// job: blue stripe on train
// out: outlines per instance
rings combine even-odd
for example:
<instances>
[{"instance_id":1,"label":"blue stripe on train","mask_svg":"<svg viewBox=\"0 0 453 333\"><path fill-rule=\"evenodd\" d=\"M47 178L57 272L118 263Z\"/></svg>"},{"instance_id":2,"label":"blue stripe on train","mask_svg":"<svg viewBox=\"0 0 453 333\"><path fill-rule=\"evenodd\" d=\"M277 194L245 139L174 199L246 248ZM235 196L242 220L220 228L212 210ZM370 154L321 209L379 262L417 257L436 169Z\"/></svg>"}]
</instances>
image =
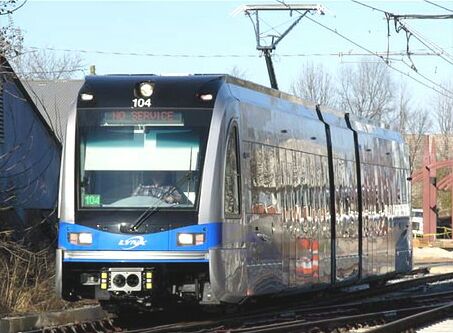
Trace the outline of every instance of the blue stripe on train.
<instances>
[{"instance_id":1,"label":"blue stripe on train","mask_svg":"<svg viewBox=\"0 0 453 333\"><path fill-rule=\"evenodd\" d=\"M59 226L58 248L71 251L119 251L196 251L207 251L211 248L217 246L221 243L221 234L222 228L221 223L216 223L200 224L183 227L161 232L149 234L126 234L112 233L80 225L60 221ZM204 244L195 246L177 246L177 233L205 233L205 240ZM91 245L74 245L69 243L69 232L77 233L88 232L92 234L93 242Z\"/></svg>"}]
</instances>

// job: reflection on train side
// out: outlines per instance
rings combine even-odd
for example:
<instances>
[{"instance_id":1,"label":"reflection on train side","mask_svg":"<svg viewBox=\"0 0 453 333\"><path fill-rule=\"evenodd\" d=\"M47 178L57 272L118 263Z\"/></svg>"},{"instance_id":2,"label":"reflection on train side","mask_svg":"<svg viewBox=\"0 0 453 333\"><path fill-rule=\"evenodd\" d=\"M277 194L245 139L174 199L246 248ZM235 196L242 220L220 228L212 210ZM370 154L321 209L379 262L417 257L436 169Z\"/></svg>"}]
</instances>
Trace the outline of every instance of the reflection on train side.
<instances>
[{"instance_id":1,"label":"reflection on train side","mask_svg":"<svg viewBox=\"0 0 453 333\"><path fill-rule=\"evenodd\" d=\"M256 262L261 262L265 257L270 268L273 265L281 265L281 258L289 258L283 261L287 272L289 285L298 285L323 282L329 284L331 277L331 232L329 198L328 166L327 157L293 150L254 143L250 143L250 172L253 176L250 183L251 207L247 207L248 222L255 230L258 235L266 239L262 242L257 242L253 255ZM361 161L362 174L363 230L363 259L362 277L385 274L395 269L395 244L401 233L401 228L395 228L395 219L397 207L408 204L408 194L398 192L406 178L406 171L396 167L392 161L380 161L380 165L368 165L365 158ZM335 253L336 259L336 281L342 281L358 278L359 270L359 238L357 181L355 171L356 163L353 157L349 160L336 158L334 162L335 191L336 235ZM282 239L287 239L282 245Z\"/></svg>"}]
</instances>

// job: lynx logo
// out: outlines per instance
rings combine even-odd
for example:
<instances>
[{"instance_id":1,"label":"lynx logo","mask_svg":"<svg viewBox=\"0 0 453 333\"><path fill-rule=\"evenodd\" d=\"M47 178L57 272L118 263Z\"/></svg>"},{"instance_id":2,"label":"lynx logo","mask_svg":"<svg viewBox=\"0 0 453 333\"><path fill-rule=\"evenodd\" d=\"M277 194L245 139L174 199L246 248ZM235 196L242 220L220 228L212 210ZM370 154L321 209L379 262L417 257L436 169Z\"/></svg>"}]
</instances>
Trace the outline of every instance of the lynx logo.
<instances>
[{"instance_id":1,"label":"lynx logo","mask_svg":"<svg viewBox=\"0 0 453 333\"><path fill-rule=\"evenodd\" d=\"M136 236L125 239L120 240L118 244L119 246L123 246L122 250L130 250L135 248L139 246L143 246L146 245L146 241L143 236Z\"/></svg>"}]
</instances>

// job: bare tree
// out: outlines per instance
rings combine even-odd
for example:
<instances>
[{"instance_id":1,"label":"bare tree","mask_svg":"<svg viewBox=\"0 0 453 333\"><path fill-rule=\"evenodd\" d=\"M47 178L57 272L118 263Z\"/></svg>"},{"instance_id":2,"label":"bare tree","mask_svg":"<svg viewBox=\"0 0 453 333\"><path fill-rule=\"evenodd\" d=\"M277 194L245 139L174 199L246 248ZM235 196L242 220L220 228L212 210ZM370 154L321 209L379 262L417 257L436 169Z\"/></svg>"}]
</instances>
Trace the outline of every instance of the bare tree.
<instances>
[{"instance_id":1,"label":"bare tree","mask_svg":"<svg viewBox=\"0 0 453 333\"><path fill-rule=\"evenodd\" d=\"M316 65L311 62L307 62L302 68L298 77L293 81L291 89L293 94L302 98L324 105L335 106L335 89L333 84L331 75L325 70L322 64L318 64Z\"/></svg>"},{"instance_id":2,"label":"bare tree","mask_svg":"<svg viewBox=\"0 0 453 333\"><path fill-rule=\"evenodd\" d=\"M428 110L424 109L416 109L410 111L408 115L406 126L403 131L406 135L406 141L408 145L409 153L409 158L411 169L413 170L421 167L422 160L421 159L421 152L423 149L423 138L429 133L432 128L433 124L432 120L429 116Z\"/></svg>"},{"instance_id":3,"label":"bare tree","mask_svg":"<svg viewBox=\"0 0 453 333\"><path fill-rule=\"evenodd\" d=\"M423 138L432 128L432 122L427 109L414 108L412 101L412 99L405 82L401 81L398 91L394 97L394 112L388 116L391 128L405 135L406 142L409 150L409 160L411 168L412 169L421 167L421 156L419 156L422 149L422 144Z\"/></svg>"},{"instance_id":4,"label":"bare tree","mask_svg":"<svg viewBox=\"0 0 453 333\"><path fill-rule=\"evenodd\" d=\"M391 128L401 133L406 133L410 132L410 127L409 125L411 114L415 112L412 107L411 102L411 96L404 81L401 81L397 94L394 97L394 114L388 114ZM393 119L389 118L393 116Z\"/></svg>"},{"instance_id":5,"label":"bare tree","mask_svg":"<svg viewBox=\"0 0 453 333\"><path fill-rule=\"evenodd\" d=\"M453 134L453 98L448 97L444 95L435 95L434 105L436 110L436 117L437 123L442 139L442 146L440 151L440 155L445 159L451 157L449 153L450 148L449 139ZM453 89L453 85L452 82L446 82L442 85L450 91Z\"/></svg>"},{"instance_id":6,"label":"bare tree","mask_svg":"<svg viewBox=\"0 0 453 333\"><path fill-rule=\"evenodd\" d=\"M61 56L45 50L37 50L29 51L24 49L24 38L22 30L14 25L12 14L23 6L24 6L27 0L7 0L0 2L0 16L7 16L8 22L0 27L0 55L6 58L10 63L19 77L26 80L41 79L51 80L71 78L75 72L82 69L82 61L79 54L71 54L65 53Z\"/></svg>"},{"instance_id":7,"label":"bare tree","mask_svg":"<svg viewBox=\"0 0 453 333\"><path fill-rule=\"evenodd\" d=\"M12 59L20 54L22 49L23 41L23 36L22 32L19 28L15 26L11 15L8 15L8 23L0 27L0 55L8 59Z\"/></svg>"},{"instance_id":8,"label":"bare tree","mask_svg":"<svg viewBox=\"0 0 453 333\"><path fill-rule=\"evenodd\" d=\"M45 50L35 50L35 51L23 53L20 57L16 57L13 61L13 66L17 74L22 78L26 80L50 80L69 79L73 77L75 73L81 71L84 67L83 62L79 54L75 53L71 54L65 53L61 56L53 52Z\"/></svg>"},{"instance_id":9,"label":"bare tree","mask_svg":"<svg viewBox=\"0 0 453 333\"><path fill-rule=\"evenodd\" d=\"M23 43L23 36L21 30L15 26L12 18L12 14L17 10L21 8L25 4L27 0L6 0L0 2L0 16L8 16L8 24L3 24L0 28L0 56L11 59L12 58L20 53Z\"/></svg>"},{"instance_id":10,"label":"bare tree","mask_svg":"<svg viewBox=\"0 0 453 333\"><path fill-rule=\"evenodd\" d=\"M345 111L349 111L358 116L379 121L384 121L388 122L392 118L393 104L393 83L387 67L384 63L378 62L368 62L364 61L359 63L355 68L351 67L346 67L342 69L340 73L339 102L339 106Z\"/></svg>"},{"instance_id":11,"label":"bare tree","mask_svg":"<svg viewBox=\"0 0 453 333\"><path fill-rule=\"evenodd\" d=\"M247 78L247 71L245 70L240 69L237 65L233 66L229 72L230 75L235 77L238 78L246 80Z\"/></svg>"}]
</instances>

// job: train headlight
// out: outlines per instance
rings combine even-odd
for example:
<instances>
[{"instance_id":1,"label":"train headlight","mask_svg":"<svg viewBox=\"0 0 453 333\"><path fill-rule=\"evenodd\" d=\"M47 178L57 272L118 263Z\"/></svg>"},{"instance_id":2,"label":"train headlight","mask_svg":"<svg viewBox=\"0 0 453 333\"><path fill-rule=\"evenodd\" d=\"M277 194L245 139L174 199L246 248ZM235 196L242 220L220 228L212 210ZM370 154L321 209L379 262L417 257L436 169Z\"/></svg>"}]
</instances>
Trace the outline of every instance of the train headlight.
<instances>
[{"instance_id":1,"label":"train headlight","mask_svg":"<svg viewBox=\"0 0 453 333\"><path fill-rule=\"evenodd\" d=\"M142 97L148 98L153 94L154 86L149 82L141 82L139 86L139 92Z\"/></svg>"},{"instance_id":2,"label":"train headlight","mask_svg":"<svg viewBox=\"0 0 453 333\"><path fill-rule=\"evenodd\" d=\"M213 99L213 95L211 94L202 94L199 96L202 101L211 101Z\"/></svg>"},{"instance_id":3,"label":"train headlight","mask_svg":"<svg viewBox=\"0 0 453 333\"><path fill-rule=\"evenodd\" d=\"M203 233L178 233L177 236L177 243L179 246L196 245L201 245L204 243L205 239L205 234Z\"/></svg>"},{"instance_id":4,"label":"train headlight","mask_svg":"<svg viewBox=\"0 0 453 333\"><path fill-rule=\"evenodd\" d=\"M91 245L93 241L92 233L84 232L80 233L69 233L68 236L69 243L75 245Z\"/></svg>"},{"instance_id":5,"label":"train headlight","mask_svg":"<svg viewBox=\"0 0 453 333\"><path fill-rule=\"evenodd\" d=\"M80 96L81 100L86 101L92 101L94 99L94 95L89 93L84 93L80 94Z\"/></svg>"},{"instance_id":6,"label":"train headlight","mask_svg":"<svg viewBox=\"0 0 453 333\"><path fill-rule=\"evenodd\" d=\"M91 245L93 240L92 235L91 233L79 233L79 244L90 245Z\"/></svg>"}]
</instances>

